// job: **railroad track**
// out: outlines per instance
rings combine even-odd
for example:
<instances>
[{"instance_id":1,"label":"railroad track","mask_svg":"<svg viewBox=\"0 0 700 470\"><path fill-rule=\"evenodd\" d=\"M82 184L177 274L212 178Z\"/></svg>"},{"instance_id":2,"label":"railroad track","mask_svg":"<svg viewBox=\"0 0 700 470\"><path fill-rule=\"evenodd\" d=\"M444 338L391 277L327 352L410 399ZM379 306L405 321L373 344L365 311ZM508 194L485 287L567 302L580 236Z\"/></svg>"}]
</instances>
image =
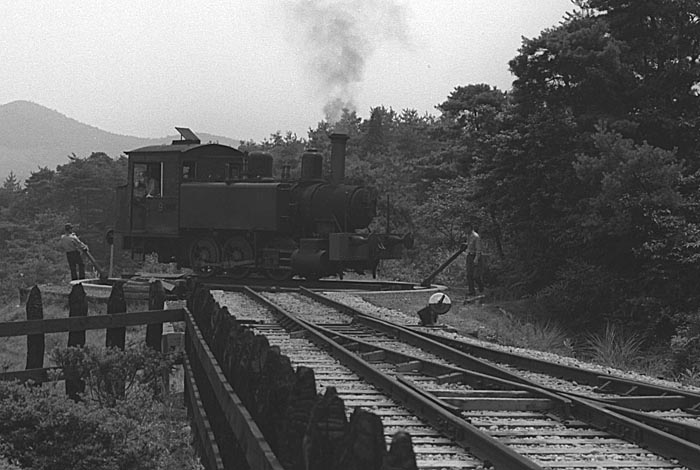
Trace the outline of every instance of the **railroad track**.
<instances>
[{"instance_id":1,"label":"railroad track","mask_svg":"<svg viewBox=\"0 0 700 470\"><path fill-rule=\"evenodd\" d=\"M586 464L582 460L595 463L596 468L676 468L676 456L689 465L700 463L700 447L689 443L683 443L665 433L660 433L625 418L625 413L612 414L575 394L570 384L567 397L574 403L568 412L562 412L561 405L545 400L527 402L525 395L519 402L515 396L526 391L500 393L499 400L480 400L493 406L517 408L515 410L456 410L457 405L475 407L468 385L452 396L432 387L449 382L456 384L468 382L464 375L467 370L479 370L485 373L537 387L543 386L536 381L512 375L511 371L485 361L475 360L431 342L417 340L410 331L369 318L307 291L304 296L287 293L266 293L265 295L294 313L299 318L314 324L320 332L356 351L379 369L441 401L449 409L491 431L505 443L531 456L537 462L550 468L591 468L592 463ZM554 438L562 447L544 453L534 448ZM652 455L646 450L632 444L636 442L654 449L658 455ZM413 380L409 376L423 374L429 370L433 371L431 376ZM611 436L620 435L629 443L625 444ZM548 376L549 385L561 380ZM534 411L526 408L541 406L544 410ZM495 411L498 420L488 416ZM450 373L450 362L455 368ZM562 392L554 388L551 392ZM521 436L529 436L525 441Z\"/></svg>"},{"instance_id":2,"label":"railroad track","mask_svg":"<svg viewBox=\"0 0 700 470\"><path fill-rule=\"evenodd\" d=\"M468 444L457 436L467 435L461 427L472 428L469 424L461 421L433 404L430 412L405 407L405 402L418 403L425 408L431 407L430 401L416 394L412 397L405 397L411 394L410 389L397 383L392 391L384 391L378 374L372 375L358 366L358 362L329 353L329 342L299 322L270 305L248 289L245 293L229 292L213 292L214 297L219 304L226 307L242 323L247 323L255 333L266 335L270 344L280 347L281 352L288 356L294 367L306 366L314 369L319 392L323 393L330 387L334 387L345 403L347 414L359 406L378 415L382 419L386 442L390 441L395 432L402 430L411 434L418 465L420 469L478 469L490 467L491 462L497 462L505 468L541 468L492 440L476 447L495 446L503 455L478 450L480 457L467 450Z\"/></svg>"},{"instance_id":3,"label":"railroad track","mask_svg":"<svg viewBox=\"0 0 700 470\"><path fill-rule=\"evenodd\" d=\"M447 331L433 328L410 327L416 332L427 338L465 353L474 358L482 359L483 363L471 364L478 370L510 380L543 387L551 391L567 393L579 398L590 399L603 403L606 408L667 432L700 446L700 394L680 389L623 378L509 352L475 343ZM360 311L304 289L307 300L300 300L298 305L314 301L322 304L327 311L337 311L336 315L344 314L353 319L356 328L365 327L363 334L369 337L378 335L379 330L386 336L396 337L400 334L394 325L387 325L367 319Z\"/></svg>"}]
</instances>

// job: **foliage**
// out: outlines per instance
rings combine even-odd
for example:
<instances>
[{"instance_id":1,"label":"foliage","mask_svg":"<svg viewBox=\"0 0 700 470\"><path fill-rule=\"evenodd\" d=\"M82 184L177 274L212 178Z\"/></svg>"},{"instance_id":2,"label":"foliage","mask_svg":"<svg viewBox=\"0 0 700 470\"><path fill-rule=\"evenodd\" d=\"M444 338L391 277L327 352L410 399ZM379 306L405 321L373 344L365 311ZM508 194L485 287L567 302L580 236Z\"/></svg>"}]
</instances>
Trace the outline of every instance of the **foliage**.
<instances>
[{"instance_id":1,"label":"foliage","mask_svg":"<svg viewBox=\"0 0 700 470\"><path fill-rule=\"evenodd\" d=\"M624 370L628 369L635 364L638 358L642 344L642 340L637 334L625 334L620 327L613 324L607 324L604 333L598 333L589 335L587 339L587 345L586 349L589 357L595 362Z\"/></svg>"},{"instance_id":2,"label":"foliage","mask_svg":"<svg viewBox=\"0 0 700 470\"><path fill-rule=\"evenodd\" d=\"M40 470L79 469L174 469L197 468L189 444L189 431L173 420L172 412L159 403L151 399L149 393L141 393L138 399L122 402L119 407L108 409L91 402L76 403L62 395L63 390L47 387L29 387L2 381L0 385L0 455L22 468L31 468Z\"/></svg>"},{"instance_id":3,"label":"foliage","mask_svg":"<svg viewBox=\"0 0 700 470\"><path fill-rule=\"evenodd\" d=\"M114 406L121 400L130 399L134 390L139 390L144 386L149 388L156 392L162 386L161 381L163 376L169 372L176 358L170 356L166 356L145 346L137 348L130 348L123 351L117 348L102 349L88 346L82 348L74 347L55 349L52 353L52 359L64 372L68 376L85 380L88 395L90 399L103 406Z\"/></svg>"},{"instance_id":4,"label":"foliage","mask_svg":"<svg viewBox=\"0 0 700 470\"><path fill-rule=\"evenodd\" d=\"M512 346L549 352L565 355L571 355L573 351L570 342L566 333L562 328L551 322L527 321L513 319L506 323L500 323L498 328L495 333L500 343Z\"/></svg>"},{"instance_id":5,"label":"foliage","mask_svg":"<svg viewBox=\"0 0 700 470\"><path fill-rule=\"evenodd\" d=\"M624 319L631 328L657 338L666 325L678 328L700 304L693 280L698 278L700 248L697 174L700 143L697 139L700 98L698 90L698 41L680 33L697 30L697 6L684 2L635 3L603 0L578 1L583 10L568 16L560 25L543 31L538 37L524 40L518 55L509 64L517 79L505 105L499 108L487 130L468 142L480 152L469 172L476 185L471 202L485 211L497 224L515 287L524 294L535 295L539 303L575 327L592 327L604 319ZM441 106L444 119L469 130L469 114L460 110L475 106L472 101L459 98L490 91L484 87L462 87L451 95L454 105Z\"/></svg>"},{"instance_id":6,"label":"foliage","mask_svg":"<svg viewBox=\"0 0 700 470\"><path fill-rule=\"evenodd\" d=\"M670 341L670 346L673 362L673 371L678 374L690 377L698 377L700 374L698 363L698 358L700 358L700 310L691 315L679 315L677 321L678 325Z\"/></svg>"},{"instance_id":7,"label":"foliage","mask_svg":"<svg viewBox=\"0 0 700 470\"><path fill-rule=\"evenodd\" d=\"M479 339L496 342L504 345L549 352L567 356L573 355L572 341L566 331L554 322L517 315L498 307L498 312L492 310L487 313L472 311L468 313L478 322L479 326L476 332Z\"/></svg>"},{"instance_id":8,"label":"foliage","mask_svg":"<svg viewBox=\"0 0 700 470\"><path fill-rule=\"evenodd\" d=\"M639 143L646 140L651 145L670 150L677 147L679 156L687 161L690 169L694 172L700 167L699 143L697 136L700 125L700 91L699 87L700 67L700 5L694 0L667 0L652 2L630 2L619 0L589 0L580 2L593 16L598 23L606 24L609 32L608 39L624 44L624 53L621 57L621 64L633 79L621 92L630 121L635 122L635 131L631 136Z\"/></svg>"}]
</instances>

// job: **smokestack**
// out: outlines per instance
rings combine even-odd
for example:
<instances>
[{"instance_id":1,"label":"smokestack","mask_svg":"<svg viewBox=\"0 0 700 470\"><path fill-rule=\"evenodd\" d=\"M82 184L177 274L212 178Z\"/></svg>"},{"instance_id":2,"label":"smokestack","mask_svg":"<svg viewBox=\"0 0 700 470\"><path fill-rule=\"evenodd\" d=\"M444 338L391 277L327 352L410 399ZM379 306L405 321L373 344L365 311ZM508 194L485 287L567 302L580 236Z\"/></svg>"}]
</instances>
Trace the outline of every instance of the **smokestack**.
<instances>
[{"instance_id":1,"label":"smokestack","mask_svg":"<svg viewBox=\"0 0 700 470\"><path fill-rule=\"evenodd\" d=\"M349 137L346 133L334 132L329 136L331 141L331 173L330 180L332 184L341 184L344 182L345 168L346 144Z\"/></svg>"}]
</instances>

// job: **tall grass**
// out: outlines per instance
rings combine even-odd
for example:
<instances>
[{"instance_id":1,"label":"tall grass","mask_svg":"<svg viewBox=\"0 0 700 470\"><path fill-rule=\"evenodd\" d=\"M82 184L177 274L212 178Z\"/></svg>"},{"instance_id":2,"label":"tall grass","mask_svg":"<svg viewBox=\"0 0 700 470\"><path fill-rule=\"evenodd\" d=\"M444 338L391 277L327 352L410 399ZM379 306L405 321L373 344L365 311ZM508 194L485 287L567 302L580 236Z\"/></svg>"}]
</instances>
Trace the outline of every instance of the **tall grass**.
<instances>
[{"instance_id":1,"label":"tall grass","mask_svg":"<svg viewBox=\"0 0 700 470\"><path fill-rule=\"evenodd\" d=\"M642 343L642 338L635 334L626 334L617 326L613 324L607 324L605 330L602 334L591 334L586 338L584 351L590 359L599 364L620 369L628 369L637 363L639 359Z\"/></svg>"},{"instance_id":2,"label":"tall grass","mask_svg":"<svg viewBox=\"0 0 700 470\"><path fill-rule=\"evenodd\" d=\"M676 380L686 385L700 387L700 366L693 366L692 368L688 368L684 370L677 375Z\"/></svg>"},{"instance_id":3,"label":"tall grass","mask_svg":"<svg viewBox=\"0 0 700 470\"><path fill-rule=\"evenodd\" d=\"M501 344L555 353L565 355L570 355L572 351L568 338L564 331L554 324L538 322L531 323L515 320L513 321L503 322L499 323L496 332L497 339Z\"/></svg>"},{"instance_id":4,"label":"tall grass","mask_svg":"<svg viewBox=\"0 0 700 470\"><path fill-rule=\"evenodd\" d=\"M572 355L573 351L570 340L564 330L554 323L549 322L524 319L520 319L500 307L501 316L491 314L487 316L475 315L477 320L487 326L479 334L480 338L499 343L504 345L549 352L564 355Z\"/></svg>"}]
</instances>

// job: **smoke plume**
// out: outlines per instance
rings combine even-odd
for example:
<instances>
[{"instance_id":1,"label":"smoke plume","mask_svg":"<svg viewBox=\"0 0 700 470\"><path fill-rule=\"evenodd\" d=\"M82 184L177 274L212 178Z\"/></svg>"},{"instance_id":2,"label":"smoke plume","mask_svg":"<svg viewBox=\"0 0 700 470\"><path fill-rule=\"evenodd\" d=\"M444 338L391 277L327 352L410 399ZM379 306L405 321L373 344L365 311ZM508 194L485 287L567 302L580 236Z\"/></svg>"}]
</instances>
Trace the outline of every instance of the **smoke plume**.
<instances>
[{"instance_id":1,"label":"smoke plume","mask_svg":"<svg viewBox=\"0 0 700 470\"><path fill-rule=\"evenodd\" d=\"M319 80L318 85L326 100L324 111L327 122L338 122L344 108L355 110L355 96L359 85L363 79L367 60L382 41L393 40L403 42L407 40L406 12L405 7L389 0L301 0L293 3L292 11L298 32L304 41L304 53L311 74Z\"/></svg>"}]
</instances>

